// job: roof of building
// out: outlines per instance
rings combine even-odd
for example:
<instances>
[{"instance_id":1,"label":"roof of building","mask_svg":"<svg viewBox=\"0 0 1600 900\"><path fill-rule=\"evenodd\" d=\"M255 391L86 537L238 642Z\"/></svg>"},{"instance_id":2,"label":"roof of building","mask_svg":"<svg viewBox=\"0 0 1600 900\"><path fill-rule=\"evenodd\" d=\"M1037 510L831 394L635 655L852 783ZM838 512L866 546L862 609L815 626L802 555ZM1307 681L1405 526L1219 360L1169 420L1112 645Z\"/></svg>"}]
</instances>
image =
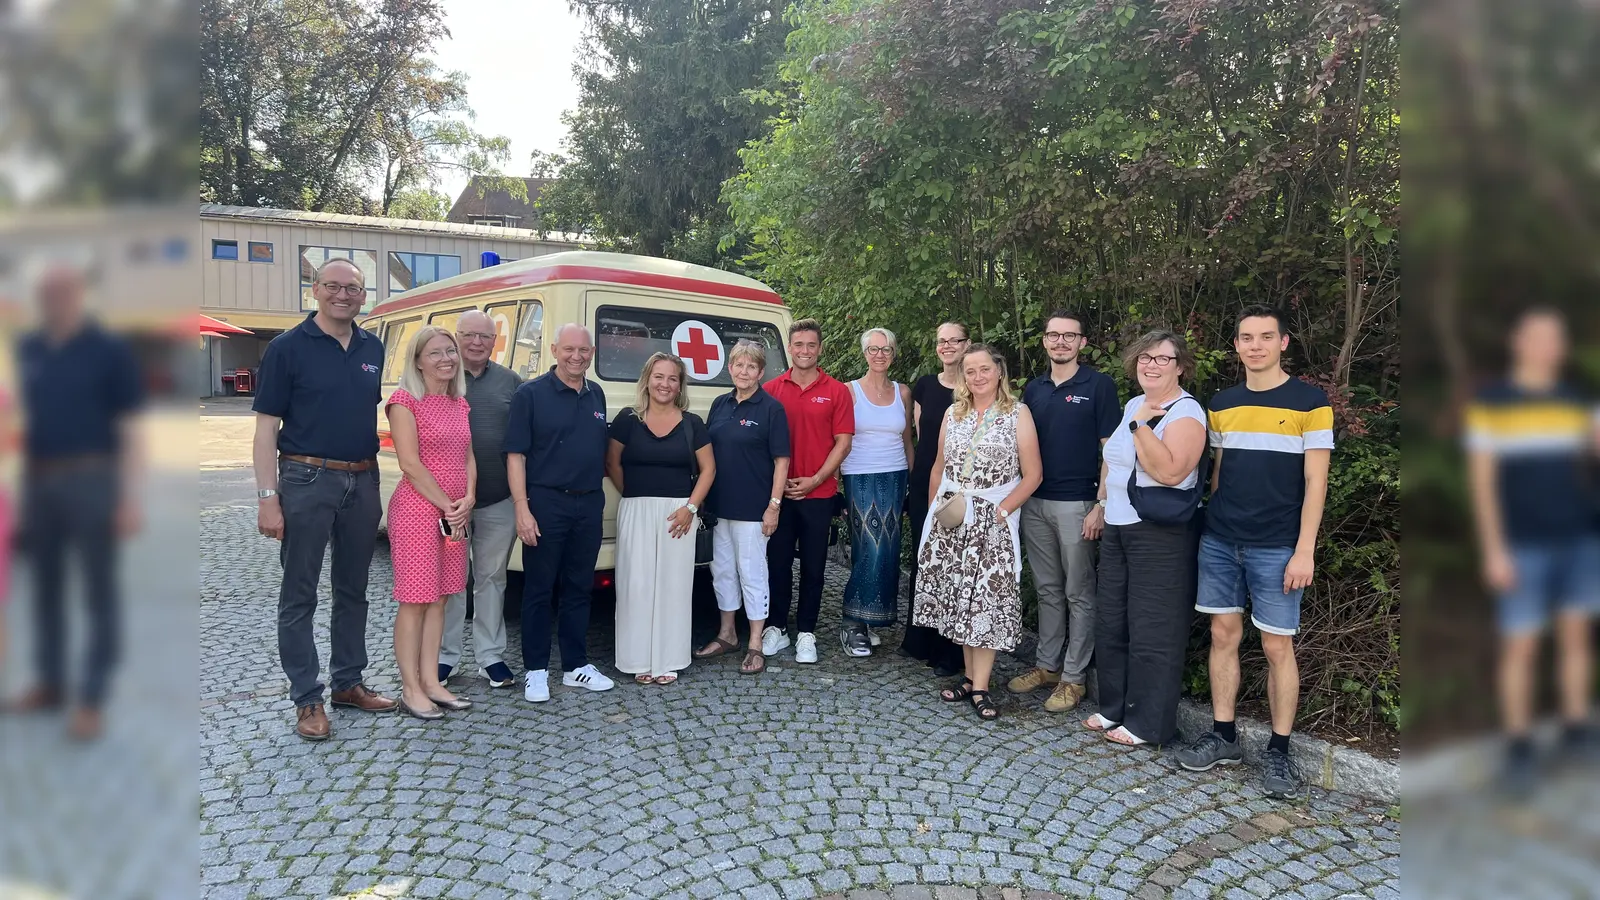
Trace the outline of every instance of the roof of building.
<instances>
[{"instance_id":1,"label":"roof of building","mask_svg":"<svg viewBox=\"0 0 1600 900\"><path fill-rule=\"evenodd\" d=\"M369 315L380 316L460 297L524 286L563 281L585 281L642 286L766 303L783 303L779 295L764 283L739 274L680 261L617 253L590 251L565 251L557 253L527 258L497 266L469 271L401 294L375 307Z\"/></svg>"},{"instance_id":2,"label":"roof of building","mask_svg":"<svg viewBox=\"0 0 1600 900\"><path fill-rule=\"evenodd\" d=\"M532 229L464 224L458 222L413 220L335 213L234 206L202 203L199 210L202 217L264 220L315 227L363 228L410 233L447 233L459 236L528 243L560 243L583 246L586 242L576 236L559 233L541 233Z\"/></svg>"},{"instance_id":3,"label":"roof of building","mask_svg":"<svg viewBox=\"0 0 1600 900\"><path fill-rule=\"evenodd\" d=\"M477 218L496 216L514 216L522 223L531 225L538 221L538 213L533 204L545 186L550 183L551 179L534 177L523 177L527 196L525 200L515 199L509 192L502 188L491 190L483 189L484 176L473 176L452 205L446 217L446 221L466 224Z\"/></svg>"}]
</instances>

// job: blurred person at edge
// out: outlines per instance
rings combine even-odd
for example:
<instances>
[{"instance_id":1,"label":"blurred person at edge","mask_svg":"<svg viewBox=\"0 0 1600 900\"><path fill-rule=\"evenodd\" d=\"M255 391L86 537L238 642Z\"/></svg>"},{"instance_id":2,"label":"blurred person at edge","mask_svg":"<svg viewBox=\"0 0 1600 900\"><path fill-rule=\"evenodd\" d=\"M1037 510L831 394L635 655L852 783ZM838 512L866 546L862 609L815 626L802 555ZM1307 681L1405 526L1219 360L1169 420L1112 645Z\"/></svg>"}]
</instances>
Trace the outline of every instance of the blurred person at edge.
<instances>
[{"instance_id":1,"label":"blurred person at edge","mask_svg":"<svg viewBox=\"0 0 1600 900\"><path fill-rule=\"evenodd\" d=\"M1600 544L1586 497L1593 493L1584 473L1595 423L1589 407L1564 377L1569 348L1565 319L1556 310L1535 307L1520 314L1510 333L1510 373L1481 390L1465 415L1471 492L1486 585L1497 595L1497 621L1501 638L1499 688L1502 721L1509 740L1500 787L1513 796L1525 793L1540 768L1531 737L1536 667L1541 637L1554 616L1560 663L1559 688L1564 729L1561 755L1593 761L1600 755L1595 728L1589 720L1592 686L1591 624L1600 606Z\"/></svg>"},{"instance_id":2,"label":"blurred person at edge","mask_svg":"<svg viewBox=\"0 0 1600 900\"><path fill-rule=\"evenodd\" d=\"M272 339L263 357L254 409L256 416L253 459L258 498L258 531L279 541L282 572L278 611L278 647L296 711L295 734L308 741L327 740L332 730L324 709L320 662L312 630L324 553L331 543L330 667L333 704L376 713L393 711L399 702L374 693L361 682L367 663L368 578L381 514L376 417L384 349L378 337L353 326L366 295L363 272L348 259L332 259L314 272L312 291L319 307L299 325Z\"/></svg>"},{"instance_id":3,"label":"blurred person at edge","mask_svg":"<svg viewBox=\"0 0 1600 900\"><path fill-rule=\"evenodd\" d=\"M472 638L479 671L492 688L513 688L516 677L504 660L506 641L504 606L509 556L517 540L515 514L507 473L504 443L512 399L523 381L516 373L492 360L497 336L495 323L487 314L472 309L458 319L456 335L466 382L466 394L477 479L470 531L473 606ZM438 671L441 684L446 683L461 655L465 629L466 601L464 593L451 595L445 607L444 631Z\"/></svg>"},{"instance_id":4,"label":"blurred person at edge","mask_svg":"<svg viewBox=\"0 0 1600 900\"><path fill-rule=\"evenodd\" d=\"M116 542L135 533L139 523L140 448L134 432L135 414L142 402L138 364L130 347L84 314L85 281L80 273L62 266L47 271L39 287L40 328L22 338L17 354L27 428L23 482L24 501L20 521L35 570L35 666L37 683L12 706L19 712L57 710L64 702L66 685L64 579L65 555L69 547L77 551L86 576L84 587L90 633L77 679L78 704L69 727L74 736L85 740L99 735L109 680L119 656L121 601L116 574Z\"/></svg>"},{"instance_id":5,"label":"blurred person at edge","mask_svg":"<svg viewBox=\"0 0 1600 900\"><path fill-rule=\"evenodd\" d=\"M471 701L457 697L439 682L439 659L448 602L464 603L467 580L469 526L475 505L476 471L464 374L454 333L431 324L419 330L406 350L408 362L397 388L384 404L403 477L391 496L388 519L395 598L399 605L394 626L394 649L402 681L401 710L423 721L442 719L444 710L459 712L471 709Z\"/></svg>"}]
</instances>

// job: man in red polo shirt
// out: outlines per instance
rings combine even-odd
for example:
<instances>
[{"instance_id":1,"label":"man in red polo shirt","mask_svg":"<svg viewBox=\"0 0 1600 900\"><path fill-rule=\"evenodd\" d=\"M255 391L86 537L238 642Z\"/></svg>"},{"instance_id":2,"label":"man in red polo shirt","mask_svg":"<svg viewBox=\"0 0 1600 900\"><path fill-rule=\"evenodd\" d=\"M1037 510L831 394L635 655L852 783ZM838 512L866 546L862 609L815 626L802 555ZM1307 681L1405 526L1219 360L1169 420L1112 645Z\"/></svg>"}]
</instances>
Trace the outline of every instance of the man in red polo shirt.
<instances>
[{"instance_id":1,"label":"man in red polo shirt","mask_svg":"<svg viewBox=\"0 0 1600 900\"><path fill-rule=\"evenodd\" d=\"M800 560L800 593L795 650L797 664L817 662L815 633L820 611L829 528L839 487L836 473L849 452L855 428L852 399L848 387L817 368L822 349L821 327L813 318L794 322L787 333L791 368L765 385L765 390L782 404L787 415L791 439L791 460L785 496L769 500L780 508L779 523L767 546L771 598L770 611L762 641L762 653L769 657L791 645L786 632L793 590L793 565L798 544Z\"/></svg>"}]
</instances>

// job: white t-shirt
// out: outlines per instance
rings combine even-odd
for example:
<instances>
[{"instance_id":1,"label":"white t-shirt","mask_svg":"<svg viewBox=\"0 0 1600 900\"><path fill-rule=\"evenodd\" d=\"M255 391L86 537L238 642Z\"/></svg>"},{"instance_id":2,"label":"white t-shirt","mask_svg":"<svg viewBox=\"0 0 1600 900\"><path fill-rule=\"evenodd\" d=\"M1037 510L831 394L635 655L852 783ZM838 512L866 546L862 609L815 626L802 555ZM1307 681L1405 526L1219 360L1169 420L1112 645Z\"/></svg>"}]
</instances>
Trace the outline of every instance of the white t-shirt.
<instances>
[{"instance_id":1,"label":"white t-shirt","mask_svg":"<svg viewBox=\"0 0 1600 900\"><path fill-rule=\"evenodd\" d=\"M1104 448L1104 458L1108 467L1105 523L1119 526L1135 524L1142 521L1128 498L1127 485L1129 475L1137 462L1134 437L1128 430L1128 424L1144 402L1144 394L1133 398L1125 407L1121 423ZM1205 412L1200 403L1187 392L1181 392L1179 398L1168 404L1167 411L1153 429L1158 438L1162 436L1170 423L1182 419L1194 419L1204 427L1206 423ZM1142 470L1138 473L1137 482L1140 486L1159 486L1186 489L1194 487L1198 482L1198 468L1178 485L1162 485Z\"/></svg>"}]
</instances>

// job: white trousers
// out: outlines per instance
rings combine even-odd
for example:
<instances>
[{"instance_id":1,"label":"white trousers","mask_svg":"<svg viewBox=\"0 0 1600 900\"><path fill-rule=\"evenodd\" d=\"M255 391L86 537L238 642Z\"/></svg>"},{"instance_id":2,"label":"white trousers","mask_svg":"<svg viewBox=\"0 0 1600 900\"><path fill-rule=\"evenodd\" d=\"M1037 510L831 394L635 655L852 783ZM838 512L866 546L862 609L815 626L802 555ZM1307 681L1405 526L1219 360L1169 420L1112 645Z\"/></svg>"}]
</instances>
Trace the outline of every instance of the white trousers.
<instances>
[{"instance_id":1,"label":"white trousers","mask_svg":"<svg viewBox=\"0 0 1600 900\"><path fill-rule=\"evenodd\" d=\"M747 616L752 621L764 620L768 617L770 599L767 554L768 536L762 534L762 523L758 521L739 521L719 519L713 533L713 556L710 566L719 611L736 612L742 603Z\"/></svg>"},{"instance_id":2,"label":"white trousers","mask_svg":"<svg viewBox=\"0 0 1600 900\"><path fill-rule=\"evenodd\" d=\"M668 517L687 502L687 498L622 498L617 509L616 566L616 667L624 673L662 675L688 668L691 660L691 626L695 552L694 532L677 539L670 536Z\"/></svg>"},{"instance_id":3,"label":"white trousers","mask_svg":"<svg viewBox=\"0 0 1600 900\"><path fill-rule=\"evenodd\" d=\"M473 577L474 616L472 629L476 663L480 668L504 661L506 642L504 607L508 559L516 538L514 501L508 498L500 502L473 510L471 532L471 562ZM462 592L447 598L440 658L440 663L453 667L459 663L462 652L466 607L466 593ZM520 604L521 597L512 600Z\"/></svg>"}]
</instances>

